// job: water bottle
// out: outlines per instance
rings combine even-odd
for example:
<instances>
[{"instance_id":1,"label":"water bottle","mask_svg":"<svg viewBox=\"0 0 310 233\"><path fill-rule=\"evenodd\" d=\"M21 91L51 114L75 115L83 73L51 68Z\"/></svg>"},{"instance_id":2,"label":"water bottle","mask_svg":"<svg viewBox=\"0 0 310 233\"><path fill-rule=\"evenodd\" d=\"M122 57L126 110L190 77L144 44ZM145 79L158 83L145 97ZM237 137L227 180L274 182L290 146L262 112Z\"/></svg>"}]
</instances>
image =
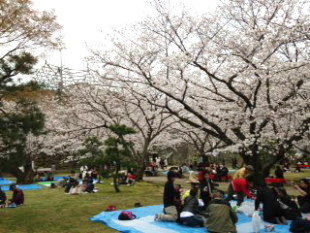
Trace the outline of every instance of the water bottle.
<instances>
[{"instance_id":1,"label":"water bottle","mask_svg":"<svg viewBox=\"0 0 310 233\"><path fill-rule=\"evenodd\" d=\"M255 233L259 233L260 231L260 229L261 219L259 215L259 211L255 211L253 214L252 219L252 224L253 232Z\"/></svg>"}]
</instances>

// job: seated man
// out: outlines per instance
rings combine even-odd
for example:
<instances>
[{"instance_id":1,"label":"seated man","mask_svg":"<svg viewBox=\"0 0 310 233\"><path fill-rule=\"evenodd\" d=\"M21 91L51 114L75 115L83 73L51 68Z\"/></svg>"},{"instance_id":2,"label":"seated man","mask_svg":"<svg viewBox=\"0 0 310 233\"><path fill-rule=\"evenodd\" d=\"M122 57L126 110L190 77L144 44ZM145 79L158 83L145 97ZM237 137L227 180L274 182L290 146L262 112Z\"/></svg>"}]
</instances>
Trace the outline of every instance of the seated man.
<instances>
[{"instance_id":1,"label":"seated man","mask_svg":"<svg viewBox=\"0 0 310 233\"><path fill-rule=\"evenodd\" d=\"M185 198L184 203L183 209L181 213L180 214L180 222L185 225L192 227L203 227L204 225L204 219L202 216L198 215L199 207L199 202L197 197L198 191L198 189L196 188L190 190L190 194L189 196Z\"/></svg>"},{"instance_id":2,"label":"seated man","mask_svg":"<svg viewBox=\"0 0 310 233\"><path fill-rule=\"evenodd\" d=\"M233 199L233 196L236 192L237 196L237 206L240 206L243 201L245 196L246 196L249 198L253 198L253 196L251 192L250 193L249 188L253 186L253 176L248 176L245 178L240 178L233 180L230 184L228 188L228 196L226 200L229 201Z\"/></svg>"},{"instance_id":3,"label":"seated man","mask_svg":"<svg viewBox=\"0 0 310 233\"><path fill-rule=\"evenodd\" d=\"M302 213L310 213L310 184L308 180L306 179L301 179L298 184L294 186L295 188L300 194L297 198L298 198L298 203L300 207Z\"/></svg>"},{"instance_id":4,"label":"seated man","mask_svg":"<svg viewBox=\"0 0 310 233\"><path fill-rule=\"evenodd\" d=\"M235 224L237 223L238 219L236 214L232 209L230 205L227 201L223 199L224 195L224 192L220 190L216 190L213 194L213 200L209 202L207 209L208 215L209 213L209 217L207 220L206 226L208 230L209 233L235 233L237 232Z\"/></svg>"},{"instance_id":5,"label":"seated man","mask_svg":"<svg viewBox=\"0 0 310 233\"><path fill-rule=\"evenodd\" d=\"M257 211L259 207L260 203L263 203L263 220L270 223L277 224L286 224L286 220L284 216L283 217L283 212L280 207L280 205L277 199L277 194L274 189L271 188L265 185L263 185L263 186L259 188L257 194L257 198L255 202L255 210Z\"/></svg>"},{"instance_id":6,"label":"seated man","mask_svg":"<svg viewBox=\"0 0 310 233\"><path fill-rule=\"evenodd\" d=\"M11 200L9 201L9 205L15 204L17 206L24 204L24 195L23 191L17 188L15 184L11 184L13 185L10 185L10 190L13 191L13 195Z\"/></svg>"},{"instance_id":7,"label":"seated man","mask_svg":"<svg viewBox=\"0 0 310 233\"><path fill-rule=\"evenodd\" d=\"M180 200L178 198L178 194L174 186L174 182L175 180L178 176L175 172L169 171L167 175L168 180L165 185L164 190L164 194L163 198L164 204L164 214L156 214L155 219L155 221L170 221L175 222L178 218L178 209L180 204Z\"/></svg>"},{"instance_id":8,"label":"seated man","mask_svg":"<svg viewBox=\"0 0 310 233\"><path fill-rule=\"evenodd\" d=\"M301 218L301 213L295 201L294 202L283 187L275 187L273 188L277 195L278 201L279 202L282 213L283 216L288 220L295 220Z\"/></svg>"},{"instance_id":9,"label":"seated man","mask_svg":"<svg viewBox=\"0 0 310 233\"><path fill-rule=\"evenodd\" d=\"M6 203L6 196L5 192L2 191L1 186L0 187L0 208L4 207Z\"/></svg>"}]
</instances>

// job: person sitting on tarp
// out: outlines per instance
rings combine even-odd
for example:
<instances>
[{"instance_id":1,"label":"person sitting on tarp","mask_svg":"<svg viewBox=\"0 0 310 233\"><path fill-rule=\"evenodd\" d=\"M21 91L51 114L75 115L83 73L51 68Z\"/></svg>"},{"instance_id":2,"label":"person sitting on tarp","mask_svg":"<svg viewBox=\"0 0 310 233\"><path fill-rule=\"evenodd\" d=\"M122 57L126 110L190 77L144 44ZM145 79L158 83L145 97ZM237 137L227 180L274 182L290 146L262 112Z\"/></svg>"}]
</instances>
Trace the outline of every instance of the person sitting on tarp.
<instances>
[{"instance_id":1,"label":"person sitting on tarp","mask_svg":"<svg viewBox=\"0 0 310 233\"><path fill-rule=\"evenodd\" d=\"M292 221L291 225L289 230L291 231L289 232L296 233L310 233L310 221L306 219L300 219Z\"/></svg>"},{"instance_id":2,"label":"person sitting on tarp","mask_svg":"<svg viewBox=\"0 0 310 233\"><path fill-rule=\"evenodd\" d=\"M93 180L91 179L84 179L83 182L81 190L82 192L93 193L94 191L94 187Z\"/></svg>"},{"instance_id":3,"label":"person sitting on tarp","mask_svg":"<svg viewBox=\"0 0 310 233\"><path fill-rule=\"evenodd\" d=\"M244 197L253 198L253 194L250 192L249 188L253 186L253 181L254 177L252 176L247 176L246 178L242 178L234 179L230 184L228 188L228 196L226 200L229 201L234 199L232 195L237 194L237 206L240 206L244 200Z\"/></svg>"},{"instance_id":4,"label":"person sitting on tarp","mask_svg":"<svg viewBox=\"0 0 310 233\"><path fill-rule=\"evenodd\" d=\"M190 190L190 194L186 199L185 197L183 208L180 214L180 220L181 224L192 227L203 227L204 225L205 220L204 219L201 215L198 215L199 209L199 201L197 197L198 193L198 189L196 188Z\"/></svg>"},{"instance_id":5,"label":"person sitting on tarp","mask_svg":"<svg viewBox=\"0 0 310 233\"><path fill-rule=\"evenodd\" d=\"M4 191L3 192L0 185L0 208L4 207L6 203L6 195Z\"/></svg>"},{"instance_id":6,"label":"person sitting on tarp","mask_svg":"<svg viewBox=\"0 0 310 233\"><path fill-rule=\"evenodd\" d=\"M275 224L285 224L287 223L285 217L283 216L283 212L280 207L280 204L277 199L277 194L274 189L273 189L265 184L262 184L257 193L257 197L255 201L255 211L257 211L259 207L260 203L263 203L263 217L264 221Z\"/></svg>"},{"instance_id":7,"label":"person sitting on tarp","mask_svg":"<svg viewBox=\"0 0 310 233\"><path fill-rule=\"evenodd\" d=\"M205 207L207 206L209 201L211 201L212 197L212 193L215 188L215 186L218 186L218 184L216 184L209 178L210 172L211 174L210 170L206 169L205 168L204 176L202 180L200 182L200 199L202 199L204 203Z\"/></svg>"},{"instance_id":8,"label":"person sitting on tarp","mask_svg":"<svg viewBox=\"0 0 310 233\"><path fill-rule=\"evenodd\" d=\"M244 178L247 176L251 175L253 173L254 169L252 165L248 165L236 171L234 175L233 174L233 179L237 179Z\"/></svg>"},{"instance_id":9,"label":"person sitting on tarp","mask_svg":"<svg viewBox=\"0 0 310 233\"><path fill-rule=\"evenodd\" d=\"M295 188L301 195L297 197L298 203L300 207L301 212L304 213L309 213L310 211L310 184L308 180L306 179L301 179L298 184L299 185L295 185Z\"/></svg>"},{"instance_id":10,"label":"person sitting on tarp","mask_svg":"<svg viewBox=\"0 0 310 233\"><path fill-rule=\"evenodd\" d=\"M181 203L181 199L178 199L178 194L174 186L174 182L177 177L178 179L178 174L172 171L169 171L167 175L168 180L165 185L164 190L163 203L164 201L164 214L156 214L155 219L155 221L170 221L175 222L178 218L178 208Z\"/></svg>"},{"instance_id":11,"label":"person sitting on tarp","mask_svg":"<svg viewBox=\"0 0 310 233\"><path fill-rule=\"evenodd\" d=\"M69 175L69 180L67 184L66 183L65 193L69 193L71 188L74 187L75 187L79 184L78 180L78 176L76 176L75 171L71 171L71 175Z\"/></svg>"},{"instance_id":12,"label":"person sitting on tarp","mask_svg":"<svg viewBox=\"0 0 310 233\"><path fill-rule=\"evenodd\" d=\"M18 206L24 204L24 194L22 190L17 188L15 184L11 184L13 185L10 185L10 191L14 192L13 193L12 199L10 200L9 201L9 205L14 205Z\"/></svg>"},{"instance_id":13,"label":"person sitting on tarp","mask_svg":"<svg viewBox=\"0 0 310 233\"><path fill-rule=\"evenodd\" d=\"M283 216L288 220L295 220L301 218L301 213L295 201L294 202L283 187L274 187L274 189L277 194L277 201L279 202L282 213Z\"/></svg>"},{"instance_id":14,"label":"person sitting on tarp","mask_svg":"<svg viewBox=\"0 0 310 233\"><path fill-rule=\"evenodd\" d=\"M207 220L206 225L207 228L209 233L235 233L237 232L236 228L236 224L238 220L238 218L236 214L232 209L229 202L223 199L224 195L224 192L220 190L215 190L213 194L213 200L209 202L209 204L207 208L207 212L209 216Z\"/></svg>"}]
</instances>

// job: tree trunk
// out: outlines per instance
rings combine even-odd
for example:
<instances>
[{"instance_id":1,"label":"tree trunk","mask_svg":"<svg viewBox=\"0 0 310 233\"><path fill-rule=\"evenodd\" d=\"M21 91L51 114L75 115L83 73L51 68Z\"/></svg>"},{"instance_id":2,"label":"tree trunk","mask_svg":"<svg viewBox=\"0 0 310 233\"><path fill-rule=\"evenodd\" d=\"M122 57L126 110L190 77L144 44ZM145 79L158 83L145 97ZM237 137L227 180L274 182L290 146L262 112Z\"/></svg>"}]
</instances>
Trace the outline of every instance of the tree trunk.
<instances>
[{"instance_id":1,"label":"tree trunk","mask_svg":"<svg viewBox=\"0 0 310 233\"><path fill-rule=\"evenodd\" d=\"M143 150L142 154L143 152L143 161L140 168L139 168L137 172L136 181L138 182L143 180L144 173L147 166L148 161L149 157L148 151L149 143L149 141L151 140L147 139L144 144Z\"/></svg>"},{"instance_id":2,"label":"tree trunk","mask_svg":"<svg viewBox=\"0 0 310 233\"><path fill-rule=\"evenodd\" d=\"M117 164L115 167L115 172L113 178L113 183L115 191L116 192L120 192L118 181L119 166Z\"/></svg>"},{"instance_id":3,"label":"tree trunk","mask_svg":"<svg viewBox=\"0 0 310 233\"><path fill-rule=\"evenodd\" d=\"M201 155L203 163L206 165L209 165L209 160L208 156L203 153Z\"/></svg>"},{"instance_id":4,"label":"tree trunk","mask_svg":"<svg viewBox=\"0 0 310 233\"><path fill-rule=\"evenodd\" d=\"M144 162L143 165L137 170L136 181L138 182L143 180L144 173L146 168L146 164Z\"/></svg>"},{"instance_id":5,"label":"tree trunk","mask_svg":"<svg viewBox=\"0 0 310 233\"><path fill-rule=\"evenodd\" d=\"M31 164L28 164L24 166L24 170L23 172L18 168L16 168L10 172L16 177L17 183L18 184L29 184L33 183L34 178L34 174L35 175L33 170Z\"/></svg>"}]
</instances>

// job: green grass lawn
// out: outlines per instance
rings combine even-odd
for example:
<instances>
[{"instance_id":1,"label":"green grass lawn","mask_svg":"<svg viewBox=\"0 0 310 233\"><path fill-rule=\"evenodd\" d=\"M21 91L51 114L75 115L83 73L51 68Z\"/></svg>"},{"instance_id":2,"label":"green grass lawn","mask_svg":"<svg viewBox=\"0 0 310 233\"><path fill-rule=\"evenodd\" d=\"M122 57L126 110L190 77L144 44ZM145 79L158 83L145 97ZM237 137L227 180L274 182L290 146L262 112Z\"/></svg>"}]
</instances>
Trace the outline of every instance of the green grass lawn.
<instances>
[{"instance_id":1,"label":"green grass lawn","mask_svg":"<svg viewBox=\"0 0 310 233\"><path fill-rule=\"evenodd\" d=\"M144 206L148 205L161 204L162 200L163 187L160 185L143 182L131 187L121 186L122 193L115 193L111 184L102 184L96 185L100 190L100 192L93 194L69 195L65 195L62 189L53 189L45 188L41 190L25 191L25 205L15 209L0 209L0 233L111 233L116 231L108 228L103 224L91 222L89 218L105 210L108 205L116 205L117 209L123 209L132 208L135 202L139 202ZM7 191L7 195L10 197L11 193Z\"/></svg>"},{"instance_id":2,"label":"green grass lawn","mask_svg":"<svg viewBox=\"0 0 310 233\"><path fill-rule=\"evenodd\" d=\"M44 188L41 190L29 191L25 191L25 205L19 208L13 209L0 209L0 233L109 233L116 232L102 224L89 221L89 218L105 210L108 205L116 205L117 209L123 209L132 208L136 202L140 202L143 206L159 204L162 203L163 186L166 177L162 177L151 183L147 182L142 182L131 187L121 186L122 193L115 193L112 185L110 185L110 181L105 181L105 184L95 185L99 188L100 192L93 194L69 195L65 195L62 189L54 189ZM296 180L310 176L310 169L302 173L286 173L285 177L290 180ZM296 195L298 194L291 184L286 187L290 195ZM221 183L220 188L226 191L229 183ZM188 187L184 179L175 181L182 184L183 186ZM9 199L12 193L7 192Z\"/></svg>"}]
</instances>

